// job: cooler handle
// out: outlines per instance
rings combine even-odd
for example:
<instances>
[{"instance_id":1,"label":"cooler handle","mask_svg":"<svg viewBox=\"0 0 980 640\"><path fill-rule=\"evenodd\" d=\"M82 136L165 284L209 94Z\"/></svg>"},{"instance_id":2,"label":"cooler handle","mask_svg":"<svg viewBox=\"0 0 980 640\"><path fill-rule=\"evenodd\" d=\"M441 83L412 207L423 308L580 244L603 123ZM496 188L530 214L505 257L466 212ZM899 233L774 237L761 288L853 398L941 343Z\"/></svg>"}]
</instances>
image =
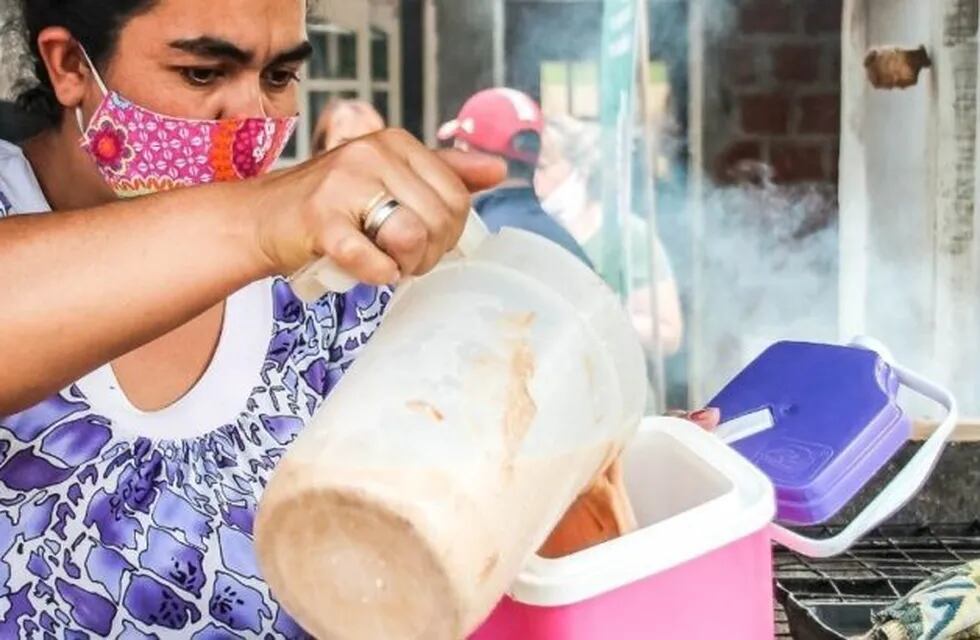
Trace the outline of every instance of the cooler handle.
<instances>
[{"instance_id":1,"label":"cooler handle","mask_svg":"<svg viewBox=\"0 0 980 640\"><path fill-rule=\"evenodd\" d=\"M947 389L894 362L888 350L872 338L858 337L850 344L877 352L895 371L901 384L943 406L947 412L945 418L906 465L878 495L837 535L824 539L809 538L778 525L772 525L772 534L775 541L792 550L812 558L822 558L837 555L845 551L906 504L922 487L939 459L947 440L955 429L958 419L957 401Z\"/></svg>"},{"instance_id":2,"label":"cooler handle","mask_svg":"<svg viewBox=\"0 0 980 640\"><path fill-rule=\"evenodd\" d=\"M289 277L288 281L294 292L303 302L311 303L331 292L344 294L358 284L357 280L341 269L328 257L322 257L303 267ZM471 209L462 234L455 250L464 257L474 253L490 233L475 211Z\"/></svg>"}]
</instances>

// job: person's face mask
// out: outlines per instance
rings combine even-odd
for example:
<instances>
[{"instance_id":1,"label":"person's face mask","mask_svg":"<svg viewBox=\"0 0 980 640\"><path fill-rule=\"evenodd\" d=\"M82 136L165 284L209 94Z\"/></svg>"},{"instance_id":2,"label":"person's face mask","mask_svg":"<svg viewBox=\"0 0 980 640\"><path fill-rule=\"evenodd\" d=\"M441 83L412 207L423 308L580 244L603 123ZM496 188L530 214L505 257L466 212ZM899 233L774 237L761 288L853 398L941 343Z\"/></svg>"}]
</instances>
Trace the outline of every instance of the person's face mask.
<instances>
[{"instance_id":1,"label":"person's face mask","mask_svg":"<svg viewBox=\"0 0 980 640\"><path fill-rule=\"evenodd\" d=\"M588 206L588 191L586 182L577 171L574 171L556 187L550 193L541 203L543 209L548 213L564 223L569 224L573 222L576 216Z\"/></svg>"},{"instance_id":2,"label":"person's face mask","mask_svg":"<svg viewBox=\"0 0 980 640\"><path fill-rule=\"evenodd\" d=\"M265 174L280 157L296 125L297 117L260 117L214 120L185 119L159 114L132 103L116 92L109 91L86 53L86 59L103 94L103 99L86 127L80 107L75 110L82 137L81 146L93 160L101 176L119 198L134 197L176 188L220 182L233 182Z\"/></svg>"}]
</instances>

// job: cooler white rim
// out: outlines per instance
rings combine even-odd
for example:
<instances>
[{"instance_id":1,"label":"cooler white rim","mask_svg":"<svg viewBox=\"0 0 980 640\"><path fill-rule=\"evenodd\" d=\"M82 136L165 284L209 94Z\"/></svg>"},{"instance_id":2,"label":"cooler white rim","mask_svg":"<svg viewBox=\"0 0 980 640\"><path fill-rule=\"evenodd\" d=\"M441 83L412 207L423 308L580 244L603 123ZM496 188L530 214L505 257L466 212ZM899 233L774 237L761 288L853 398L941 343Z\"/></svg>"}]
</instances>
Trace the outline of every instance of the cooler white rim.
<instances>
[{"instance_id":1,"label":"cooler white rim","mask_svg":"<svg viewBox=\"0 0 980 640\"><path fill-rule=\"evenodd\" d=\"M644 420L635 438L641 438L656 434L667 435L724 476L733 485L730 491L691 510L619 538L559 559L548 559L534 555L518 576L508 594L514 600L527 605L553 607L575 604L664 572L767 529L775 515L775 492L769 479L753 465L710 433L687 421L668 417L649 417Z\"/></svg>"}]
</instances>

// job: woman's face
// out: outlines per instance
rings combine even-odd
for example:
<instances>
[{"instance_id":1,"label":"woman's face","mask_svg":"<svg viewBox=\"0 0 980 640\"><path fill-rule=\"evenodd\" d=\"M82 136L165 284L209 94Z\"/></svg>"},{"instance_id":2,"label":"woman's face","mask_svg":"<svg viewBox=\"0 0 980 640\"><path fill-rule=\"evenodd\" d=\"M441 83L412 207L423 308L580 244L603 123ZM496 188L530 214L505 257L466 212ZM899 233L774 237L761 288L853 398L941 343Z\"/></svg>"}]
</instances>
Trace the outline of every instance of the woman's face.
<instances>
[{"instance_id":1,"label":"woman's face","mask_svg":"<svg viewBox=\"0 0 980 640\"><path fill-rule=\"evenodd\" d=\"M546 198L572 174L573 167L564 156L560 145L556 139L546 131L543 140L542 150L534 180L535 190L540 199Z\"/></svg>"},{"instance_id":2,"label":"woman's face","mask_svg":"<svg viewBox=\"0 0 980 640\"><path fill-rule=\"evenodd\" d=\"M130 19L120 31L116 48L110 60L102 69L107 86L138 105L169 116L196 119L216 119L263 116L291 116L297 112L297 73L311 51L305 33L305 0L159 0L151 9ZM86 111L92 113L102 98L100 90L93 85L85 97Z\"/></svg>"}]
</instances>

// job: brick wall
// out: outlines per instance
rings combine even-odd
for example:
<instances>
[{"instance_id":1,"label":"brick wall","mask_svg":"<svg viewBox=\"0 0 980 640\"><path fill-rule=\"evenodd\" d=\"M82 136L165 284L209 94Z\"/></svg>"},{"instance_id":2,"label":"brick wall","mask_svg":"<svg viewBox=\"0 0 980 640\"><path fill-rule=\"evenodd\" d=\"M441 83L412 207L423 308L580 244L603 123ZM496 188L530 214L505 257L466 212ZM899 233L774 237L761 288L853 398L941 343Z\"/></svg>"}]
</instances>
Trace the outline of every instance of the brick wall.
<instances>
[{"instance_id":1,"label":"brick wall","mask_svg":"<svg viewBox=\"0 0 980 640\"><path fill-rule=\"evenodd\" d=\"M732 5L732 27L721 36L715 48L720 116L723 120L710 168L716 179L723 182L734 180L740 160L760 161L772 167L775 181L783 183L806 182L836 182L839 147L841 15L841 0L728 0Z\"/></svg>"},{"instance_id":2,"label":"brick wall","mask_svg":"<svg viewBox=\"0 0 980 640\"><path fill-rule=\"evenodd\" d=\"M708 186L704 217L705 236L696 240L706 246L698 263L701 306L697 322L691 323L692 396L692 407L706 401L769 343L784 339L837 341L837 177L840 101L841 0L707 0L715 11L705 33L703 128L704 167L717 184Z\"/></svg>"}]
</instances>

